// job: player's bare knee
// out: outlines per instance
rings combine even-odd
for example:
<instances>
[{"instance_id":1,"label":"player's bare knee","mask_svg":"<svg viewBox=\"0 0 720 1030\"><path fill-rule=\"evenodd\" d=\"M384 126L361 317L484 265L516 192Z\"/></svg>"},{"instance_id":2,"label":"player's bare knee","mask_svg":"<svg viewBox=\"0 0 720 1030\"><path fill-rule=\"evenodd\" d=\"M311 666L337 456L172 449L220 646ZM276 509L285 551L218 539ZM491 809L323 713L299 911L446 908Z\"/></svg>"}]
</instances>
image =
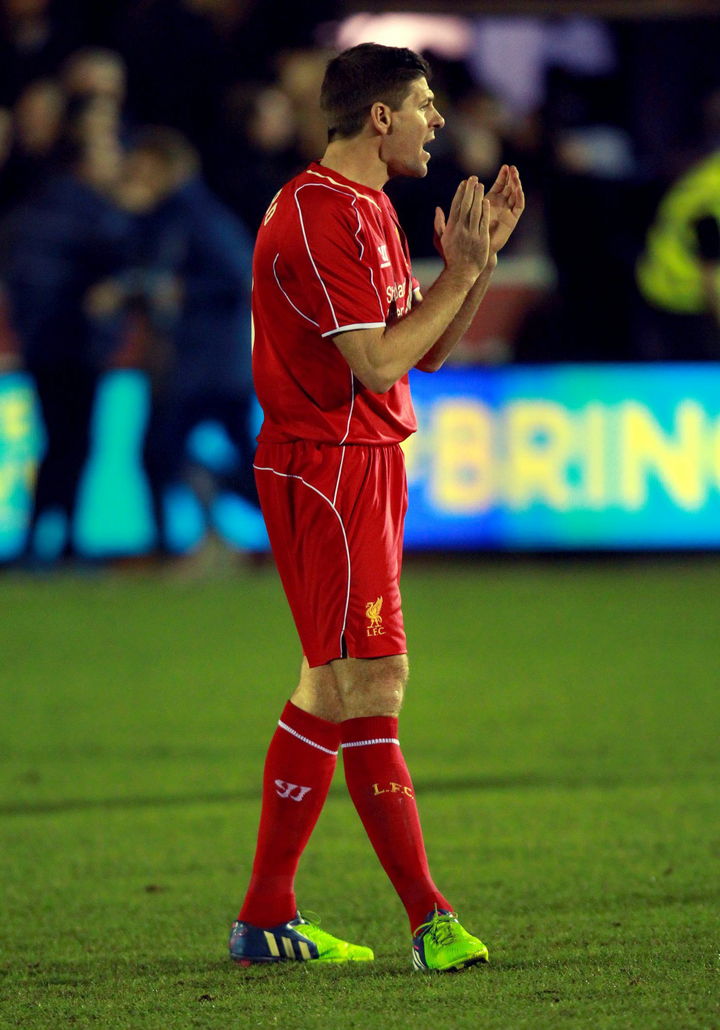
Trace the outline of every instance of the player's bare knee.
<instances>
[{"instance_id":1,"label":"player's bare knee","mask_svg":"<svg viewBox=\"0 0 720 1030\"><path fill-rule=\"evenodd\" d=\"M333 722L341 722L344 716L344 710L339 693L335 675L329 665L311 668L305 658L303 658L298 685L291 698L294 704L320 718Z\"/></svg>"},{"instance_id":2,"label":"player's bare knee","mask_svg":"<svg viewBox=\"0 0 720 1030\"><path fill-rule=\"evenodd\" d=\"M354 718L379 715L397 716L401 710L408 676L408 663L405 654L372 660L360 659L334 663L339 695L345 718Z\"/></svg>"}]
</instances>

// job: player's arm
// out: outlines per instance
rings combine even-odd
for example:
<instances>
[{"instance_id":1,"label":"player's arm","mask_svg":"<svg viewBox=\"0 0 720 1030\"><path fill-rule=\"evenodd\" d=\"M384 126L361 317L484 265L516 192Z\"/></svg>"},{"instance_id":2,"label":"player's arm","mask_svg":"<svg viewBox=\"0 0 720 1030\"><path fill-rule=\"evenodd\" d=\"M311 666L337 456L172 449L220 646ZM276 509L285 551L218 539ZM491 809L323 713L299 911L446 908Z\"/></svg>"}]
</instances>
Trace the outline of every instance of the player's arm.
<instances>
[{"instance_id":1,"label":"player's arm","mask_svg":"<svg viewBox=\"0 0 720 1030\"><path fill-rule=\"evenodd\" d=\"M421 305L389 327L346 331L333 336L334 341L355 375L370 390L377 393L385 393L432 349L454 321L487 265L490 247L490 203L484 196L484 189L475 176L460 184L455 194L443 236L443 248L446 266L427 294Z\"/></svg>"},{"instance_id":2,"label":"player's arm","mask_svg":"<svg viewBox=\"0 0 720 1030\"><path fill-rule=\"evenodd\" d=\"M456 345L467 333L487 292L493 272L497 264L497 253L507 242L517 224L525 206L525 199L518 171L515 166L503 165L487 196L490 207L490 254L487 264L466 298L456 317L436 343L417 364L418 369L429 372L437 371L444 363ZM445 258L443 240L446 227L444 215L441 209L437 207L434 224L436 249Z\"/></svg>"},{"instance_id":3,"label":"player's arm","mask_svg":"<svg viewBox=\"0 0 720 1030\"><path fill-rule=\"evenodd\" d=\"M415 367L422 371L429 372L437 371L443 365L454 348L468 331L487 292L493 272L497 264L497 254L491 254L484 269L467 295L459 311L448 327L431 348L417 363Z\"/></svg>"}]
</instances>

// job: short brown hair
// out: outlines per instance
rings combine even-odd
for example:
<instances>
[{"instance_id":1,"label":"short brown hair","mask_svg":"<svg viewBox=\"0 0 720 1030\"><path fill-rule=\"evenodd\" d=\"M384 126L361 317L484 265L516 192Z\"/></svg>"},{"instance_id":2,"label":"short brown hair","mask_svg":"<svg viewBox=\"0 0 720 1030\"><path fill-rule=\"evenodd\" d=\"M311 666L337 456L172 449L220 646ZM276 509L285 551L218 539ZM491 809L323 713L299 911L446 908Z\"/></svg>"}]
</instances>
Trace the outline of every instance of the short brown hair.
<instances>
[{"instance_id":1,"label":"short brown hair","mask_svg":"<svg viewBox=\"0 0 720 1030\"><path fill-rule=\"evenodd\" d=\"M389 104L394 111L400 107L408 94L410 83L423 76L430 78L430 66L422 56L407 48L391 47L373 43L363 43L344 51L330 61L327 67L321 90L320 103L328 122L328 139L332 140L338 136L348 138L356 135L361 131L373 103L379 100Z\"/></svg>"}]
</instances>

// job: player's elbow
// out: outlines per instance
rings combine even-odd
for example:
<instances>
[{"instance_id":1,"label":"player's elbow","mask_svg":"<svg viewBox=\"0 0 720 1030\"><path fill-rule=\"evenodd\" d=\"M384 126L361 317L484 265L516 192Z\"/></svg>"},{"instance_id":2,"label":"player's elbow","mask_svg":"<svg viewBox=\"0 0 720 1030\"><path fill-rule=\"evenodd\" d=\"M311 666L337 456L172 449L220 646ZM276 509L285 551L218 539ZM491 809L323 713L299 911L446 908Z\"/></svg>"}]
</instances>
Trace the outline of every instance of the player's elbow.
<instances>
[{"instance_id":1,"label":"player's elbow","mask_svg":"<svg viewBox=\"0 0 720 1030\"><path fill-rule=\"evenodd\" d=\"M370 392L381 395L387 393L397 381L396 377L387 372L382 371L381 369L369 368L363 370L361 374L355 373L356 377Z\"/></svg>"},{"instance_id":2,"label":"player's elbow","mask_svg":"<svg viewBox=\"0 0 720 1030\"><path fill-rule=\"evenodd\" d=\"M437 372L445 363L445 358L433 358L426 356L419 361L414 367L418 370L427 373Z\"/></svg>"}]
</instances>

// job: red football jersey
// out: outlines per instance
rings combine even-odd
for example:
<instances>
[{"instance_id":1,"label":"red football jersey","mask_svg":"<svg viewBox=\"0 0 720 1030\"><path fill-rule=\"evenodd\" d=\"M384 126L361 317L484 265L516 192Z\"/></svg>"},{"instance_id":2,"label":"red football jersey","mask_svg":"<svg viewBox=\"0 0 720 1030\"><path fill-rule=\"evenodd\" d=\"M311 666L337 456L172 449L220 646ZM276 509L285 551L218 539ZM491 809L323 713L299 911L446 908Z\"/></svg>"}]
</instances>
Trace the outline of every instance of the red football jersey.
<instances>
[{"instance_id":1,"label":"red football jersey","mask_svg":"<svg viewBox=\"0 0 720 1030\"><path fill-rule=\"evenodd\" d=\"M417 428L406 375L384 395L371 392L356 379L332 338L343 331L385 326L410 311L414 287L407 244L391 202L384 193L350 181L315 162L285 186L272 201L258 233L253 262L253 374L257 395L265 416L258 440L277 443L301 439L338 444L387 444L402 441Z\"/></svg>"}]
</instances>

